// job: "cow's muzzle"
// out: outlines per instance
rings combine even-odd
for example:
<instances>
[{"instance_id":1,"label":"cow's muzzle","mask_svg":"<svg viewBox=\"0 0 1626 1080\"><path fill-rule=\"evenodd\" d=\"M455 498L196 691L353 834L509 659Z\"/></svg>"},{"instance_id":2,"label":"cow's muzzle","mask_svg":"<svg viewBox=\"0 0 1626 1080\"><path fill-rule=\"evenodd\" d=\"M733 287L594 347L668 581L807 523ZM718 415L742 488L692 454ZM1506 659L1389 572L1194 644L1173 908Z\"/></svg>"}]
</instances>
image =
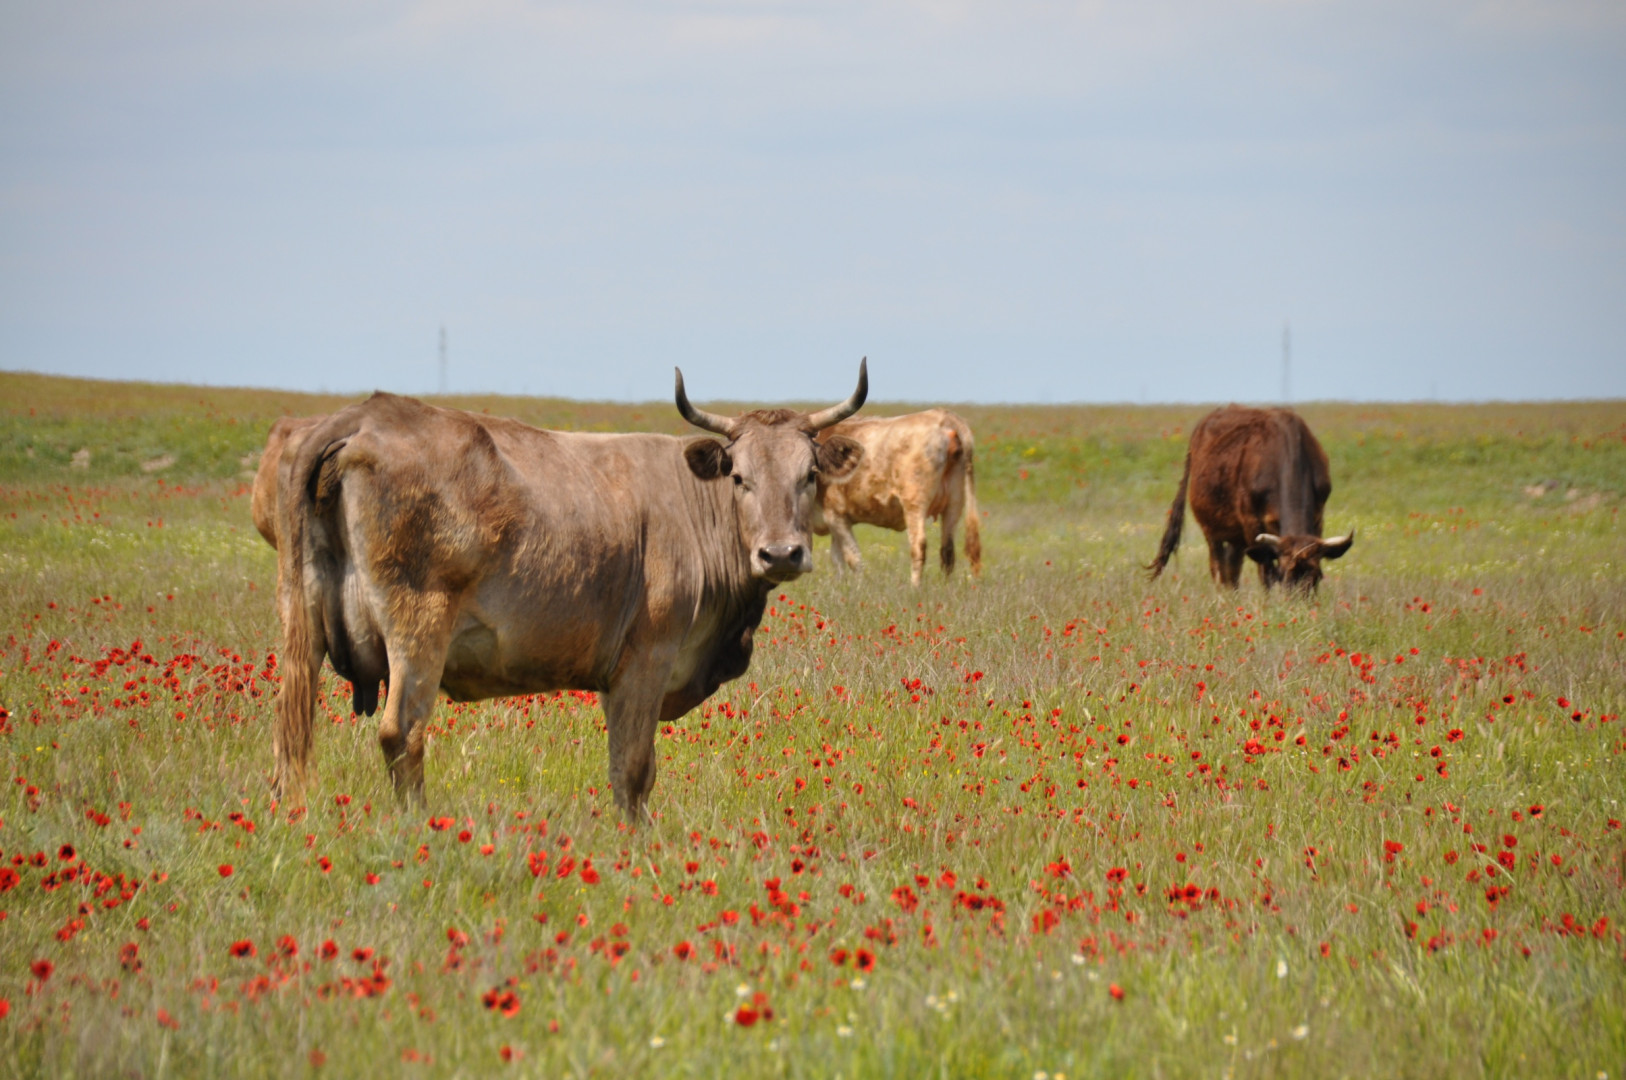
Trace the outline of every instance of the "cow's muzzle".
<instances>
[{"instance_id":1,"label":"cow's muzzle","mask_svg":"<svg viewBox=\"0 0 1626 1080\"><path fill-rule=\"evenodd\" d=\"M782 543L766 545L757 549L754 560L758 575L776 583L792 580L812 569L811 545Z\"/></svg>"}]
</instances>

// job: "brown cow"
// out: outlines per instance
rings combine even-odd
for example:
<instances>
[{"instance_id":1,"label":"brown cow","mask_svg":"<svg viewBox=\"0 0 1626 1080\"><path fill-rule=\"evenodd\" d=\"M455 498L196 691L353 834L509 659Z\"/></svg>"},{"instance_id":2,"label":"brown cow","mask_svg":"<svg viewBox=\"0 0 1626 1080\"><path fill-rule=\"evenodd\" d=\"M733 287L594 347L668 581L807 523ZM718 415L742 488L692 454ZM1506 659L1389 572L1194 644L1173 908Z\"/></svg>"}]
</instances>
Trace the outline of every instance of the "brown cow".
<instances>
[{"instance_id":1,"label":"brown cow","mask_svg":"<svg viewBox=\"0 0 1626 1080\"><path fill-rule=\"evenodd\" d=\"M1244 555L1256 561L1264 588L1282 581L1295 590L1314 591L1322 577L1321 560L1340 558L1353 544L1354 534L1322 540L1323 509L1331 490L1327 456L1301 417L1288 409L1259 409L1231 405L1208 414L1192 432L1183 472L1156 559L1147 568L1155 580L1179 545L1189 484L1192 513L1208 540L1211 576L1223 586L1237 587Z\"/></svg>"},{"instance_id":2,"label":"brown cow","mask_svg":"<svg viewBox=\"0 0 1626 1080\"><path fill-rule=\"evenodd\" d=\"M862 463L844 478L820 477L814 533L831 535L831 556L836 567L859 568L862 559L850 527L857 522L907 532L910 546L912 583L919 586L927 553L926 522L933 518L941 518L940 564L946 576L955 565L954 533L963 512L965 519L965 549L973 574L981 573L980 522L974 490L974 442L968 423L946 410L936 409L904 416L850 420L827 430L820 438L849 437L864 447Z\"/></svg>"},{"instance_id":3,"label":"brown cow","mask_svg":"<svg viewBox=\"0 0 1626 1080\"><path fill-rule=\"evenodd\" d=\"M812 568L810 522L818 476L843 474L857 465L863 449L849 438L815 441L814 434L856 412L867 394L867 367L861 365L857 390L841 405L808 414L779 409L726 417L693 408L677 373L676 406L689 422L728 439L554 432L381 393L326 417L277 422L252 493L255 524L279 552L278 599L283 625L283 677L274 727L274 795L290 805L302 797L307 780L317 679L324 656L354 687L354 708L371 714L387 686L379 740L399 793L422 798L424 730L440 690L459 702L565 688L601 693L608 734L610 780L618 805L636 823L655 780L654 732L746 671L768 594Z\"/></svg>"}]
</instances>

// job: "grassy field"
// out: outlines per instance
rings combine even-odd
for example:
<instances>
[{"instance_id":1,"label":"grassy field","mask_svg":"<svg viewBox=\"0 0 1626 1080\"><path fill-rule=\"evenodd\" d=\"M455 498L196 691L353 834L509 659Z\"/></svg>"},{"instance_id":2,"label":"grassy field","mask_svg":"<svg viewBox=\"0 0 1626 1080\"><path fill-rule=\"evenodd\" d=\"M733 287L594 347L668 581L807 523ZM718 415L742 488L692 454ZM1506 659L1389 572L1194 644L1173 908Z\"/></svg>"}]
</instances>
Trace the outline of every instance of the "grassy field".
<instances>
[{"instance_id":1,"label":"grassy field","mask_svg":"<svg viewBox=\"0 0 1626 1080\"><path fill-rule=\"evenodd\" d=\"M860 529L868 567L859 579L820 569L774 599L749 674L662 734L653 828L627 832L606 790L602 719L590 694L561 694L440 708L429 740L427 812L395 806L370 721L351 718L344 686L328 683L311 808L291 821L266 804L277 632L274 556L249 523L248 476L274 417L331 410L343 399L0 375L0 841L0 1055L10 1075L1039 1076L1626 1076L1626 529L1626 404L1304 406L1334 467L1327 528L1359 536L1312 601L1214 589L1194 528L1173 573L1144 581L1197 408L971 408L987 552L985 575L910 588L901 535ZM671 405L617 406L515 399L456 399L451 403L563 428L682 431Z\"/></svg>"}]
</instances>

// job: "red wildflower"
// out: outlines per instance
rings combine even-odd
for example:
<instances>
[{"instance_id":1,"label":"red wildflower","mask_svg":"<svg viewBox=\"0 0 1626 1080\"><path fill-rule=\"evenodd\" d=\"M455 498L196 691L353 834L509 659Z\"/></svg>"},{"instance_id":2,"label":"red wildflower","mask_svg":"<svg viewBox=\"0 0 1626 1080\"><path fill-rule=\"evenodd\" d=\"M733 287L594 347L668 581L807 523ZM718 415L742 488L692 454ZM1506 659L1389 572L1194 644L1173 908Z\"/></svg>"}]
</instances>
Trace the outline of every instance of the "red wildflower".
<instances>
[{"instance_id":1,"label":"red wildflower","mask_svg":"<svg viewBox=\"0 0 1626 1080\"><path fill-rule=\"evenodd\" d=\"M230 877L234 872L234 867L230 864L221 864L218 868L219 875L223 878Z\"/></svg>"},{"instance_id":2,"label":"red wildflower","mask_svg":"<svg viewBox=\"0 0 1626 1080\"><path fill-rule=\"evenodd\" d=\"M1116 1000L1121 1001L1124 997L1124 990L1116 983L1111 983L1108 988L1109 994Z\"/></svg>"},{"instance_id":3,"label":"red wildflower","mask_svg":"<svg viewBox=\"0 0 1626 1080\"><path fill-rule=\"evenodd\" d=\"M63 844L59 849L58 856L61 861L72 861L76 856L76 851L72 844Z\"/></svg>"},{"instance_id":4,"label":"red wildflower","mask_svg":"<svg viewBox=\"0 0 1626 1080\"><path fill-rule=\"evenodd\" d=\"M469 830L465 829L459 832L458 837L459 842L464 843L470 842L472 838L472 834Z\"/></svg>"},{"instance_id":5,"label":"red wildflower","mask_svg":"<svg viewBox=\"0 0 1626 1080\"><path fill-rule=\"evenodd\" d=\"M257 956L257 948L250 939L241 939L229 946L229 953L234 957L241 958Z\"/></svg>"},{"instance_id":6,"label":"red wildflower","mask_svg":"<svg viewBox=\"0 0 1626 1080\"><path fill-rule=\"evenodd\" d=\"M754 1025L758 1019L758 1015L756 1011L747 1006L741 1006L736 1012L734 1016L734 1022L741 1027L748 1027Z\"/></svg>"},{"instance_id":7,"label":"red wildflower","mask_svg":"<svg viewBox=\"0 0 1626 1080\"><path fill-rule=\"evenodd\" d=\"M325 961L331 960L337 956L339 950L335 942L330 939L324 941L318 949L318 954L321 959Z\"/></svg>"},{"instance_id":8,"label":"red wildflower","mask_svg":"<svg viewBox=\"0 0 1626 1080\"><path fill-rule=\"evenodd\" d=\"M673 947L672 951L674 955L678 960L683 961L688 959L693 955L695 950L691 943L685 940L678 943Z\"/></svg>"},{"instance_id":9,"label":"red wildflower","mask_svg":"<svg viewBox=\"0 0 1626 1080\"><path fill-rule=\"evenodd\" d=\"M10 1003L8 999L4 998L0 998L0 1020L4 1019L9 1015L10 1007Z\"/></svg>"},{"instance_id":10,"label":"red wildflower","mask_svg":"<svg viewBox=\"0 0 1626 1080\"><path fill-rule=\"evenodd\" d=\"M30 969L36 979L43 983L50 978L55 968L54 964L50 959L41 958L32 963Z\"/></svg>"},{"instance_id":11,"label":"red wildflower","mask_svg":"<svg viewBox=\"0 0 1626 1080\"><path fill-rule=\"evenodd\" d=\"M498 1051L500 1059L505 1062L511 1062L522 1056L520 1051L517 1051L508 1044L503 1044Z\"/></svg>"},{"instance_id":12,"label":"red wildflower","mask_svg":"<svg viewBox=\"0 0 1626 1080\"><path fill-rule=\"evenodd\" d=\"M1518 842L1516 836L1509 834L1504 834L1502 840L1504 847L1511 849L1516 847Z\"/></svg>"},{"instance_id":13,"label":"red wildflower","mask_svg":"<svg viewBox=\"0 0 1626 1080\"><path fill-rule=\"evenodd\" d=\"M598 872L592 865L590 860L584 859L581 866L580 873L581 880L586 884L591 885L596 885L600 880L600 876Z\"/></svg>"},{"instance_id":14,"label":"red wildflower","mask_svg":"<svg viewBox=\"0 0 1626 1080\"><path fill-rule=\"evenodd\" d=\"M314 1068L320 1068L327 1061L325 1053L320 1048L313 1048L310 1052L308 1058L310 1065Z\"/></svg>"},{"instance_id":15,"label":"red wildflower","mask_svg":"<svg viewBox=\"0 0 1626 1080\"><path fill-rule=\"evenodd\" d=\"M855 952L856 964L859 970L866 974L874 970L875 963L875 955L869 950L865 948L860 948Z\"/></svg>"},{"instance_id":16,"label":"red wildflower","mask_svg":"<svg viewBox=\"0 0 1626 1080\"><path fill-rule=\"evenodd\" d=\"M374 951L371 947L356 947L352 953L352 958L355 962L364 963L373 957Z\"/></svg>"}]
</instances>

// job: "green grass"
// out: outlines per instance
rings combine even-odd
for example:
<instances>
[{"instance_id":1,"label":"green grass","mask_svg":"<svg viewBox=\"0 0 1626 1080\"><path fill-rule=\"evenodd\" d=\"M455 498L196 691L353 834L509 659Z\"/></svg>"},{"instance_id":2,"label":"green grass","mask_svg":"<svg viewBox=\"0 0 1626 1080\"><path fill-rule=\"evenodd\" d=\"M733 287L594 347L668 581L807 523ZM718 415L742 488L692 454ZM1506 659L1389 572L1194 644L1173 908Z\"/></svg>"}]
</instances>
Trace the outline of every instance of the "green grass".
<instances>
[{"instance_id":1,"label":"green grass","mask_svg":"<svg viewBox=\"0 0 1626 1080\"><path fill-rule=\"evenodd\" d=\"M0 895L0 1054L16 1075L156 1075L993 1076L1618 1076L1626 1065L1626 726L1626 578L1619 508L1626 491L1626 404L1304 407L1334 467L1327 527L1360 536L1312 601L1215 591L1195 540L1159 583L1144 580L1197 408L971 408L987 549L985 575L910 588L901 535L860 529L868 567L860 579L820 569L774 600L750 674L662 733L653 827L627 832L606 790L601 714L580 694L441 707L429 742L427 811L395 806L370 721L351 718L344 686L330 680L310 812L290 823L268 807L275 561L249 522L246 472L276 415L331 410L339 399L0 375L0 753L0 863L18 876ZM455 403L557 427L681 431L671 407L463 398ZM762 993L774 1016L746 1027L730 1020Z\"/></svg>"}]
</instances>

